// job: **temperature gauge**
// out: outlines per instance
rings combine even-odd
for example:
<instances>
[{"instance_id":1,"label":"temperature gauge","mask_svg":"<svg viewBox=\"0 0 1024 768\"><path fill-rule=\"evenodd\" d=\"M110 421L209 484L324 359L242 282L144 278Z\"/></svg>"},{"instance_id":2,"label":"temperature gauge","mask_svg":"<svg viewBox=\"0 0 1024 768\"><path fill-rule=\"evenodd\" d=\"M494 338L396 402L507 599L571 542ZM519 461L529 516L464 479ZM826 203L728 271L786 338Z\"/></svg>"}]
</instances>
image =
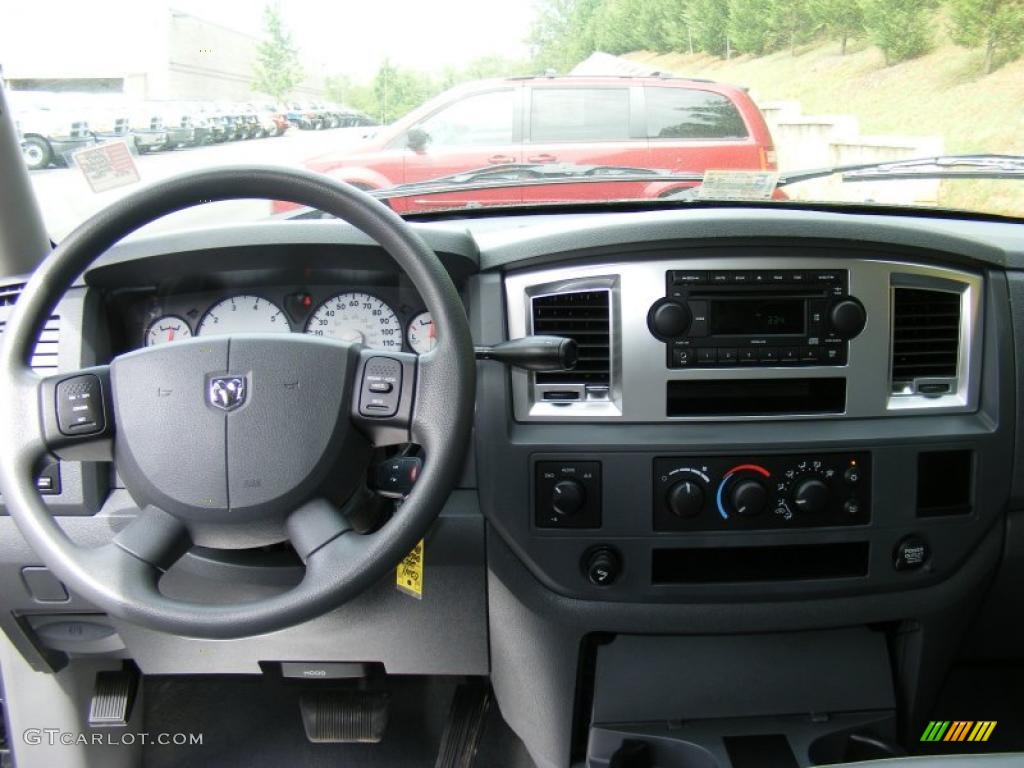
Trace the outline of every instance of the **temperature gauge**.
<instances>
[{"instance_id":1,"label":"temperature gauge","mask_svg":"<svg viewBox=\"0 0 1024 768\"><path fill-rule=\"evenodd\" d=\"M429 312L422 312L412 319L408 327L407 336L410 347L419 355L433 350L437 344L436 330L435 325Z\"/></svg>"},{"instance_id":2,"label":"temperature gauge","mask_svg":"<svg viewBox=\"0 0 1024 768\"><path fill-rule=\"evenodd\" d=\"M166 315L157 319L150 324L146 332L145 339L146 346L154 346L171 342L193 336L190 326L183 318L173 315Z\"/></svg>"}]
</instances>

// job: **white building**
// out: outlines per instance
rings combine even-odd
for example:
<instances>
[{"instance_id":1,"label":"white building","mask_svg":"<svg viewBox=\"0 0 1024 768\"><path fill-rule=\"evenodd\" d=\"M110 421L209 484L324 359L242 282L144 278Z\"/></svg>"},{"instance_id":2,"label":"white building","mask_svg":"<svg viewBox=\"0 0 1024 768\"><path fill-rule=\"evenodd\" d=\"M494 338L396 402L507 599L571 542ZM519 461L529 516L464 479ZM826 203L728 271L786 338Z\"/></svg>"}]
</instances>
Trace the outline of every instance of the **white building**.
<instances>
[{"instance_id":1,"label":"white building","mask_svg":"<svg viewBox=\"0 0 1024 768\"><path fill-rule=\"evenodd\" d=\"M131 0L105 0L101 3L58 3L46 12L57 16L44 25L39 25L38 6L31 2L7 3L0 26L0 67L9 86L14 90L112 92L142 99L165 99L245 101L258 97L251 88L259 38L173 9L168 3ZM291 96L300 99L316 99L323 96L323 68L304 61L307 78Z\"/></svg>"}]
</instances>

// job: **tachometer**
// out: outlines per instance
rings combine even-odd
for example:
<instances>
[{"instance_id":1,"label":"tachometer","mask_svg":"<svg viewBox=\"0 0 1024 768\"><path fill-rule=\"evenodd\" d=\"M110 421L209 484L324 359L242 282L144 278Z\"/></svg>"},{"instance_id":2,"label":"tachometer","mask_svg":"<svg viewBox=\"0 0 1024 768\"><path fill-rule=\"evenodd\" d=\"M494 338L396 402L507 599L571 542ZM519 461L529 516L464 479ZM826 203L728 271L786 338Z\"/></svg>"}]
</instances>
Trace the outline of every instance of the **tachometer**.
<instances>
[{"instance_id":1,"label":"tachometer","mask_svg":"<svg viewBox=\"0 0 1024 768\"><path fill-rule=\"evenodd\" d=\"M328 299L316 310L307 323L306 333L328 337L353 343L360 342L371 348L397 351L401 349L402 331L400 322L395 312L384 301L365 293L350 292L337 295Z\"/></svg>"},{"instance_id":2,"label":"tachometer","mask_svg":"<svg viewBox=\"0 0 1024 768\"><path fill-rule=\"evenodd\" d=\"M190 326L184 319L175 315L166 315L156 319L147 328L145 339L146 346L153 346L172 342L179 339L191 337L192 333Z\"/></svg>"},{"instance_id":3,"label":"tachometer","mask_svg":"<svg viewBox=\"0 0 1024 768\"><path fill-rule=\"evenodd\" d=\"M210 308L203 317L197 329L197 335L220 335L238 333L258 333L287 332L291 330L285 316L279 307L266 299L251 295L239 295L222 300Z\"/></svg>"},{"instance_id":4,"label":"tachometer","mask_svg":"<svg viewBox=\"0 0 1024 768\"><path fill-rule=\"evenodd\" d=\"M437 344L436 330L435 325L429 312L422 312L412 319L407 330L407 338L410 346L417 354L423 354L435 348Z\"/></svg>"}]
</instances>

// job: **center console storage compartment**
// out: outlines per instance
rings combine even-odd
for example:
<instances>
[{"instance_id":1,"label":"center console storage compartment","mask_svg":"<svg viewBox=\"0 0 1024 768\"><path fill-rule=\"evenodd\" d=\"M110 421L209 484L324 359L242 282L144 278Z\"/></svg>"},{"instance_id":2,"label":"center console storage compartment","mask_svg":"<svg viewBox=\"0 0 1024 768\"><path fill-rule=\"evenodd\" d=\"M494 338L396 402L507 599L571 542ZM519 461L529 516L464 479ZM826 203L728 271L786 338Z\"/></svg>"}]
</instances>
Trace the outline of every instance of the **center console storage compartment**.
<instances>
[{"instance_id":1,"label":"center console storage compartment","mask_svg":"<svg viewBox=\"0 0 1024 768\"><path fill-rule=\"evenodd\" d=\"M587 768L605 768L620 749L648 752L651 766L670 768L799 768L859 757L881 757L902 754L893 739L895 698L885 633L858 627L846 629L748 635L666 637L619 635L596 649L587 756Z\"/></svg>"}]
</instances>

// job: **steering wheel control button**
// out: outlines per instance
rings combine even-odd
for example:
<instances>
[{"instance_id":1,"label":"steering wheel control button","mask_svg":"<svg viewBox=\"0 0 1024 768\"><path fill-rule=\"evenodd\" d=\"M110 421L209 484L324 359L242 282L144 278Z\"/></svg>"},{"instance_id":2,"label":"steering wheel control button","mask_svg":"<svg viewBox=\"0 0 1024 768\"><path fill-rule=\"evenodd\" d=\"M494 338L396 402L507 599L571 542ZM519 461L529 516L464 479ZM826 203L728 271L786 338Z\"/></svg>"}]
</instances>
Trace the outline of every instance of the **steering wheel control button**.
<instances>
[{"instance_id":1,"label":"steering wheel control button","mask_svg":"<svg viewBox=\"0 0 1024 768\"><path fill-rule=\"evenodd\" d=\"M393 417L398 409L401 390L402 368L400 361L385 357L373 357L366 362L364 370L360 395L360 415L372 417Z\"/></svg>"},{"instance_id":2,"label":"steering wheel control button","mask_svg":"<svg viewBox=\"0 0 1024 768\"><path fill-rule=\"evenodd\" d=\"M403 497L410 493L422 469L422 460L417 457L400 456L385 461L378 465L375 479L377 492L386 497L398 498Z\"/></svg>"},{"instance_id":3,"label":"steering wheel control button","mask_svg":"<svg viewBox=\"0 0 1024 768\"><path fill-rule=\"evenodd\" d=\"M894 554L894 566L897 571L909 571L921 569L930 559L931 551L926 541L918 535L910 535L899 541Z\"/></svg>"},{"instance_id":4,"label":"steering wheel control button","mask_svg":"<svg viewBox=\"0 0 1024 768\"><path fill-rule=\"evenodd\" d=\"M56 411L59 430L66 435L93 435L103 432L105 428L105 420L103 408L102 386L98 377L93 374L83 374L58 382L56 389Z\"/></svg>"},{"instance_id":5,"label":"steering wheel control button","mask_svg":"<svg viewBox=\"0 0 1024 768\"><path fill-rule=\"evenodd\" d=\"M541 528L599 528L601 524L602 507L601 462L567 460L563 461L538 461L535 466L535 525Z\"/></svg>"},{"instance_id":6,"label":"steering wheel control button","mask_svg":"<svg viewBox=\"0 0 1024 768\"><path fill-rule=\"evenodd\" d=\"M584 571L591 584L601 587L610 586L617 581L621 572L621 564L618 555L610 547L599 547L589 551L584 557Z\"/></svg>"}]
</instances>

